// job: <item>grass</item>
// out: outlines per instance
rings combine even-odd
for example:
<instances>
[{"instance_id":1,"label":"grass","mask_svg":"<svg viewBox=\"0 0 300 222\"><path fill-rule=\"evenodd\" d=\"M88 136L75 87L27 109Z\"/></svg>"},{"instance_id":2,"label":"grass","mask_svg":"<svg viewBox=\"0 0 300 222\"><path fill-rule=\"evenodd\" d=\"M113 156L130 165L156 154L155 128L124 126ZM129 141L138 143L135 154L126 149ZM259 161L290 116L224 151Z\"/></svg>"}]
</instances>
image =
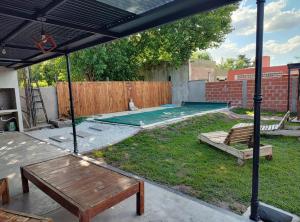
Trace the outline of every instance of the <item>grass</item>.
<instances>
[{"instance_id":1,"label":"grass","mask_svg":"<svg viewBox=\"0 0 300 222\"><path fill-rule=\"evenodd\" d=\"M240 108L233 108L231 111L238 114L245 115L253 116L254 115L254 111L252 109ZM280 112L270 111L266 111L262 110L261 113L262 116L273 116L282 117L284 116L286 112Z\"/></svg>"},{"instance_id":2,"label":"grass","mask_svg":"<svg viewBox=\"0 0 300 222\"><path fill-rule=\"evenodd\" d=\"M233 125L239 122L238 120L233 120L222 114L210 114L200 117L196 117L186 121L167 126L166 127L142 132L116 145L110 147L99 153L99 151L95 153L95 157L100 157L110 164L122 169L144 177L150 180L164 184L203 200L230 210L241 213L249 206L251 195L251 181L252 163L250 159L243 167L238 166L236 158L215 149L205 144L200 144L196 136L201 132L206 132L218 130L228 131ZM290 212L300 215L300 143L297 138L281 137L263 137L261 143L273 145L273 161L268 161L261 157L260 174L260 199L267 203L284 209Z\"/></svg>"}]
</instances>

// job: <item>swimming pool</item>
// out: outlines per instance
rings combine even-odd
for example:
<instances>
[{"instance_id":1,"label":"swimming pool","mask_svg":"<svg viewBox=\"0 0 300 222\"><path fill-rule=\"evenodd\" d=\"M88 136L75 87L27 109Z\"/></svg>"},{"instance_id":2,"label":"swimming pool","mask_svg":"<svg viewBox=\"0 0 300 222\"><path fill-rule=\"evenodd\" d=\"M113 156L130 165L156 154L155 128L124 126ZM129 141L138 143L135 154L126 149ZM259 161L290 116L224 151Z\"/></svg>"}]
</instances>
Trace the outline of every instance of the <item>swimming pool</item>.
<instances>
[{"instance_id":1,"label":"swimming pool","mask_svg":"<svg viewBox=\"0 0 300 222\"><path fill-rule=\"evenodd\" d=\"M138 113L126 115L118 116L107 118L95 118L96 121L98 121L110 123L114 123L130 125L135 126L141 126L153 124L169 120L187 117L188 116L199 114L204 112L227 108L227 103L219 103L197 102L183 102L181 106L173 107L157 110Z\"/></svg>"}]
</instances>

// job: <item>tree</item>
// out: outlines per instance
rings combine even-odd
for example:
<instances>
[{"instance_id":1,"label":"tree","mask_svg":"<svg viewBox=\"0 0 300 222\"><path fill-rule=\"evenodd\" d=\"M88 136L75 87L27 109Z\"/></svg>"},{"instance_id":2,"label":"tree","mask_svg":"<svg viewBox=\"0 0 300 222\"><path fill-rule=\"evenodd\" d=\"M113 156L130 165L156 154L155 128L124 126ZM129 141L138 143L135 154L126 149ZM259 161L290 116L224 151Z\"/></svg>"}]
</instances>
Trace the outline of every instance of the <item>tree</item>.
<instances>
[{"instance_id":1,"label":"tree","mask_svg":"<svg viewBox=\"0 0 300 222\"><path fill-rule=\"evenodd\" d=\"M233 11L237 9L238 5L234 4L200 14L168 24L142 32L120 40L94 47L82 50L71 54L72 79L81 81L86 80L90 81L110 79L111 80L132 80L139 79L138 73L142 69L151 66L166 63L177 67L189 59L193 52L219 46L224 40L227 34L232 31L231 22L231 15ZM64 57L52 60L52 62L45 62L35 68L36 72L39 73L39 77L43 79L49 84L53 84L54 75L59 74L59 80L66 80L65 71L61 71L61 67L66 67L63 65Z\"/></svg>"},{"instance_id":2,"label":"tree","mask_svg":"<svg viewBox=\"0 0 300 222\"><path fill-rule=\"evenodd\" d=\"M202 51L195 51L197 52L193 52L191 58L193 60L203 60L212 61L212 57L211 56L208 52Z\"/></svg>"},{"instance_id":3,"label":"tree","mask_svg":"<svg viewBox=\"0 0 300 222\"><path fill-rule=\"evenodd\" d=\"M247 58L246 55L238 55L236 59L234 58L228 58L224 61L221 62L220 67L221 68L227 70L233 70L247 68L253 66L253 62L251 62L251 59Z\"/></svg>"}]
</instances>

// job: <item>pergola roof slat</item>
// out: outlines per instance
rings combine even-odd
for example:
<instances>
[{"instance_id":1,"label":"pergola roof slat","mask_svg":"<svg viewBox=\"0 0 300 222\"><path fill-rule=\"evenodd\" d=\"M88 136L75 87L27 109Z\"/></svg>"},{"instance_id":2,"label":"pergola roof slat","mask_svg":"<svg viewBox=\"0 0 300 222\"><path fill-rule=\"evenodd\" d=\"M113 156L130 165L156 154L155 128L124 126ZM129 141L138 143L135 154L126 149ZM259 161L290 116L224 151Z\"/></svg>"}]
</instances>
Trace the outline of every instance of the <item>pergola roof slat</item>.
<instances>
[{"instance_id":1,"label":"pergola roof slat","mask_svg":"<svg viewBox=\"0 0 300 222\"><path fill-rule=\"evenodd\" d=\"M79 0L34 0L30 1L16 0L12 1L8 0L2 0L0 3L0 27L3 31L0 35L0 43L3 47L7 47L7 53L4 57L10 59L11 63L3 62L7 67L21 68L29 64L36 63L68 53L123 37L188 16L204 11L210 10L228 4L237 2L240 0L131 0L87 0L83 1ZM35 43L33 38L40 39L41 35L42 24L46 33L51 34L57 44L57 48L50 53L44 54L35 49ZM20 59L16 62L13 62L15 59Z\"/></svg>"}]
</instances>

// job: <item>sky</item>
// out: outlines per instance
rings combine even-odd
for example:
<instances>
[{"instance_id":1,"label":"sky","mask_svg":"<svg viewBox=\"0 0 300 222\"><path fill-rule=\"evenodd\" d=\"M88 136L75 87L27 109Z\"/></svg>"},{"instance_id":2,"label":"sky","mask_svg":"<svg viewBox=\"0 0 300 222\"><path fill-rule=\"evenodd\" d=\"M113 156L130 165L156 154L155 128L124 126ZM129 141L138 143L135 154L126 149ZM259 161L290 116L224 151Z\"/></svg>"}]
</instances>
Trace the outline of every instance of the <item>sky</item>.
<instances>
[{"instance_id":1,"label":"sky","mask_svg":"<svg viewBox=\"0 0 300 222\"><path fill-rule=\"evenodd\" d=\"M271 65L282 65L294 62L300 62L300 0L266 0L265 11L264 32L264 55L268 55L271 56ZM234 58L241 53L254 60L255 55L255 43L256 21L256 0L243 0L240 5L239 10L235 11L232 16L232 23L234 31L227 35L225 42L218 48L206 50L212 55L213 59L219 63L224 59L229 58Z\"/></svg>"}]
</instances>

